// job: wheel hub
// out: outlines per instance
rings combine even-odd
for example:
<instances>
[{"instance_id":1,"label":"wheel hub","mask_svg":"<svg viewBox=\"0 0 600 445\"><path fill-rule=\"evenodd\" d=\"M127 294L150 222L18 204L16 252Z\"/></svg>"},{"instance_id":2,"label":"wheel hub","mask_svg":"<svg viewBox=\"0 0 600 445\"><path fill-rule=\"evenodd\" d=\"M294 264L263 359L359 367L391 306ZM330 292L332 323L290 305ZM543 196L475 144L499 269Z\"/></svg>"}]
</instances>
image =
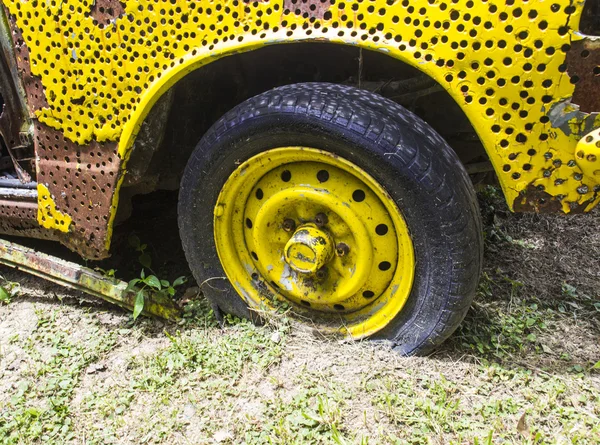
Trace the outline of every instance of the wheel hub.
<instances>
[{"instance_id":1,"label":"wheel hub","mask_svg":"<svg viewBox=\"0 0 600 445\"><path fill-rule=\"evenodd\" d=\"M400 310L411 292L414 269L412 243L405 223L394 202L374 179L358 167L335 155L323 151L299 147L288 147L269 150L253 157L239 166L224 185L215 208L215 239L221 263L230 281L251 307L273 306L275 300L292 303L296 311L310 318L323 329L342 330L357 338L381 330Z\"/></svg>"},{"instance_id":2,"label":"wheel hub","mask_svg":"<svg viewBox=\"0 0 600 445\"><path fill-rule=\"evenodd\" d=\"M324 267L333 257L335 244L331 235L326 231L318 228L312 224L307 224L299 227L287 243L284 249L285 262L295 271L302 274L313 275Z\"/></svg>"}]
</instances>

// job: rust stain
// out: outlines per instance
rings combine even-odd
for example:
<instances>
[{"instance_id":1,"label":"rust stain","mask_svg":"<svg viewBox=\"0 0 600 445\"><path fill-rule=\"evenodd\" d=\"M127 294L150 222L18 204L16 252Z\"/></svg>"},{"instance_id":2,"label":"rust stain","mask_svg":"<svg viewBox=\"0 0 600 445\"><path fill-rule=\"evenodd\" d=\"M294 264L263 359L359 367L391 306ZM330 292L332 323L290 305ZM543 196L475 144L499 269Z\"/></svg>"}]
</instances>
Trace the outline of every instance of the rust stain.
<instances>
[{"instance_id":1,"label":"rust stain","mask_svg":"<svg viewBox=\"0 0 600 445\"><path fill-rule=\"evenodd\" d=\"M557 198L531 184L513 201L514 211L519 212L551 213L562 212L562 204Z\"/></svg>"},{"instance_id":2,"label":"rust stain","mask_svg":"<svg viewBox=\"0 0 600 445\"><path fill-rule=\"evenodd\" d=\"M18 97L10 78L3 76L0 80L0 92L2 92L4 103L0 112L0 134L9 148L19 145L20 141L20 137L19 133L23 123L23 119L21 114L15 106ZM0 56L0 63L4 66L0 68L0 72L6 76L9 72L8 67L6 67L4 59Z\"/></svg>"},{"instance_id":3,"label":"rust stain","mask_svg":"<svg viewBox=\"0 0 600 445\"><path fill-rule=\"evenodd\" d=\"M295 14L306 18L323 19L333 3L328 1L323 3L321 0L284 0L283 9L291 12Z\"/></svg>"},{"instance_id":4,"label":"rust stain","mask_svg":"<svg viewBox=\"0 0 600 445\"><path fill-rule=\"evenodd\" d=\"M564 213L563 205L560 200L560 196L553 196L537 186L530 184L513 202L514 212L554 213ZM586 209L596 200L597 193L595 193L593 198L580 203L574 201L569 203L569 214L580 214L585 213Z\"/></svg>"},{"instance_id":5,"label":"rust stain","mask_svg":"<svg viewBox=\"0 0 600 445\"><path fill-rule=\"evenodd\" d=\"M120 17L125 13L125 5L118 0L96 0L92 6L90 12L90 16L101 26L108 25L115 20Z\"/></svg>"},{"instance_id":6,"label":"rust stain","mask_svg":"<svg viewBox=\"0 0 600 445\"><path fill-rule=\"evenodd\" d=\"M35 111L49 107L41 80L32 74L30 66L30 52L23 38L21 31L16 24L14 16L7 14L9 18L9 24L13 41L18 71L24 87L30 115L31 119L35 117Z\"/></svg>"},{"instance_id":7,"label":"rust stain","mask_svg":"<svg viewBox=\"0 0 600 445\"><path fill-rule=\"evenodd\" d=\"M596 41L589 39L585 39L573 43L567 55L566 61L567 65L567 71L571 78L571 82L575 84L575 89L572 100L572 103L579 105L580 111L588 113L596 112L600 112L600 41Z\"/></svg>"}]
</instances>

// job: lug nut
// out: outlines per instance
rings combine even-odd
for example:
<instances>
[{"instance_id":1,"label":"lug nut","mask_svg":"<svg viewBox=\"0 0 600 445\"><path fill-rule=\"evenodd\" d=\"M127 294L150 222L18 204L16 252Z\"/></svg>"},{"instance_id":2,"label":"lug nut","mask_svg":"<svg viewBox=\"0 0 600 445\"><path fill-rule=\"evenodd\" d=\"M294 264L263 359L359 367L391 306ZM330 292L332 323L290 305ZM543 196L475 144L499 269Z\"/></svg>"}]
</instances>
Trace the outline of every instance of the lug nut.
<instances>
[{"instance_id":1,"label":"lug nut","mask_svg":"<svg viewBox=\"0 0 600 445\"><path fill-rule=\"evenodd\" d=\"M342 256L344 256L348 254L350 250L350 247L345 243L338 243L336 246L336 254L341 257Z\"/></svg>"},{"instance_id":2,"label":"lug nut","mask_svg":"<svg viewBox=\"0 0 600 445\"><path fill-rule=\"evenodd\" d=\"M328 218L326 214L324 213L318 213L315 217L315 222L318 227L322 227L328 223Z\"/></svg>"},{"instance_id":3,"label":"lug nut","mask_svg":"<svg viewBox=\"0 0 600 445\"><path fill-rule=\"evenodd\" d=\"M327 268L325 267L323 267L316 272L316 276L318 279L322 279L326 277L327 273Z\"/></svg>"},{"instance_id":4,"label":"lug nut","mask_svg":"<svg viewBox=\"0 0 600 445\"><path fill-rule=\"evenodd\" d=\"M293 219L287 218L283 221L282 226L283 230L287 232L291 232L295 229L296 225L295 221Z\"/></svg>"}]
</instances>

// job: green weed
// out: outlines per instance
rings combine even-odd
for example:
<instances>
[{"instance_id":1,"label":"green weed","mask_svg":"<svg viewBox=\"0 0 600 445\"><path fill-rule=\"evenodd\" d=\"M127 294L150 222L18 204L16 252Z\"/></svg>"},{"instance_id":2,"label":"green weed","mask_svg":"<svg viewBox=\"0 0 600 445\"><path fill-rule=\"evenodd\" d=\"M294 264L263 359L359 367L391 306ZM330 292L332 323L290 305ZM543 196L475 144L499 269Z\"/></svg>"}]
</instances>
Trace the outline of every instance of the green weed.
<instances>
[{"instance_id":1,"label":"green weed","mask_svg":"<svg viewBox=\"0 0 600 445\"><path fill-rule=\"evenodd\" d=\"M181 276L174 280L172 284L166 280L162 280L153 275L146 276L143 268L140 274L140 278L135 278L129 282L125 292L131 292L136 294L134 305L133 315L134 321L140 315L150 294L154 295L159 302L162 299L170 299L175 295L177 287L182 285L187 281L185 277Z\"/></svg>"},{"instance_id":2,"label":"green weed","mask_svg":"<svg viewBox=\"0 0 600 445\"><path fill-rule=\"evenodd\" d=\"M20 284L16 282L12 282L8 280L1 276L0 277L0 304L9 304L14 297L19 293L20 289Z\"/></svg>"}]
</instances>

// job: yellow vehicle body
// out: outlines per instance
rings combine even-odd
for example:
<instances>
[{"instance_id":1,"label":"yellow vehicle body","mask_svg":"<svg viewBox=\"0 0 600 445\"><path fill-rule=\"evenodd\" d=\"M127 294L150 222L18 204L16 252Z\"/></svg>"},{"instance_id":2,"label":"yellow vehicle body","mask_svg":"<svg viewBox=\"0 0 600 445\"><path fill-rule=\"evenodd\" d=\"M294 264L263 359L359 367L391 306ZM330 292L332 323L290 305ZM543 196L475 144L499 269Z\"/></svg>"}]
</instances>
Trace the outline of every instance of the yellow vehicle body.
<instances>
[{"instance_id":1,"label":"yellow vehicle body","mask_svg":"<svg viewBox=\"0 0 600 445\"><path fill-rule=\"evenodd\" d=\"M107 257L122 183L127 174L127 163L142 123L159 98L186 75L226 56L253 51L264 46L313 41L348 45L385 54L416 68L442 86L464 111L486 150L510 208L516 211L551 211L568 213L589 211L598 203L600 187L600 39L579 32L585 5L583 0L265 0L249 2L234 0L2 0L5 12L3 48L17 63L13 72L22 86L33 137L38 190L37 211L30 205L18 209L28 219L34 211L39 228L31 225L17 233L58 239L87 258ZM5 218L19 219L7 204L2 211ZM0 230L14 234L11 224L5 223Z\"/></svg>"}]
</instances>

